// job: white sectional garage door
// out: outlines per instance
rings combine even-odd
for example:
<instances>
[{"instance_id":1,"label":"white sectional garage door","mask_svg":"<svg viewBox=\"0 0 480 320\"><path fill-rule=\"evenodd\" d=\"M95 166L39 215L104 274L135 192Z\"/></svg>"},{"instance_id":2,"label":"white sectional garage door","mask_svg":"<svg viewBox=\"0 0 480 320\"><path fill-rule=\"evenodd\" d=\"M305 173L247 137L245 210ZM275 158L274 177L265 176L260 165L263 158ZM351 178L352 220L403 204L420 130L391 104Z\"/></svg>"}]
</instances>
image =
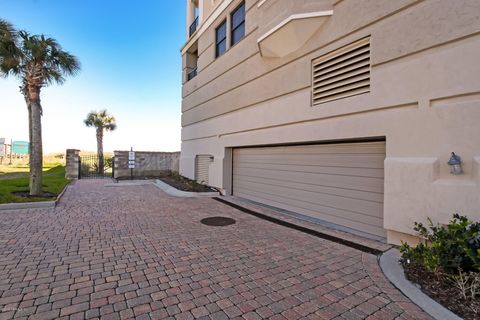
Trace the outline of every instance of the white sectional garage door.
<instances>
[{"instance_id":1,"label":"white sectional garage door","mask_svg":"<svg viewBox=\"0 0 480 320\"><path fill-rule=\"evenodd\" d=\"M385 237L386 233L383 227L383 203L385 142L367 142L363 143L353 143L245 148L233 149L233 195L325 221L379 237Z\"/></svg>"}]
</instances>

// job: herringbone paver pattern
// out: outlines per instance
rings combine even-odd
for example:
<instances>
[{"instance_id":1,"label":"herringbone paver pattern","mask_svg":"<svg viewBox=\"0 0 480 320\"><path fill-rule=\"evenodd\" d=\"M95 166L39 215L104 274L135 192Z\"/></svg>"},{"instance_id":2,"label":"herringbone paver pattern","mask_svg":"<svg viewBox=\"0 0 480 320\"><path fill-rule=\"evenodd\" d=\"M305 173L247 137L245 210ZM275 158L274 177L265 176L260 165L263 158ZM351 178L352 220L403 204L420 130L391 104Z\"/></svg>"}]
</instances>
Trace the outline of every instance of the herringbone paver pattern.
<instances>
[{"instance_id":1,"label":"herringbone paver pattern","mask_svg":"<svg viewBox=\"0 0 480 320\"><path fill-rule=\"evenodd\" d=\"M131 319L196 319L409 319L428 319L423 312L395 289L384 277L374 256L255 218L210 199L184 199L169 197L153 186L107 188L102 180L80 180L68 190L57 209L0 211L0 319ZM228 216L237 219L236 225L224 227L210 227L199 224L201 218L216 215Z\"/></svg>"}]
</instances>

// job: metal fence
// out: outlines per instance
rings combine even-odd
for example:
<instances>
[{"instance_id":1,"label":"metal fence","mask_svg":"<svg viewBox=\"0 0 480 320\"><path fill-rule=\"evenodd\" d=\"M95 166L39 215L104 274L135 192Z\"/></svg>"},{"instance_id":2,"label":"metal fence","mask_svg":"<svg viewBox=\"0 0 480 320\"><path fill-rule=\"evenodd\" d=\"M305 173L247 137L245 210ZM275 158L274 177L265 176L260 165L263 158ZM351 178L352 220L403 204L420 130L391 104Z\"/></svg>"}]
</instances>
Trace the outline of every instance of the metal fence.
<instances>
[{"instance_id":1,"label":"metal fence","mask_svg":"<svg viewBox=\"0 0 480 320\"><path fill-rule=\"evenodd\" d=\"M80 157L79 172L79 179L90 178L109 178L113 177L114 171L114 157L103 157L103 161L98 155L89 155Z\"/></svg>"}]
</instances>

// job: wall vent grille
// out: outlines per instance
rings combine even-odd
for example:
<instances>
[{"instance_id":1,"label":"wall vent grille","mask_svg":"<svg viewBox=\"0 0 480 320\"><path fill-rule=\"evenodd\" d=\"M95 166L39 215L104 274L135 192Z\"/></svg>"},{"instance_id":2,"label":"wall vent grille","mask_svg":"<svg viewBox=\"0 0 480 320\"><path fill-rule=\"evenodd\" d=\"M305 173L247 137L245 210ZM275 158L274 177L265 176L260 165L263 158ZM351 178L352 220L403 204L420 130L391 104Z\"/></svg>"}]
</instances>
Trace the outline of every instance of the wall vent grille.
<instances>
[{"instance_id":1,"label":"wall vent grille","mask_svg":"<svg viewBox=\"0 0 480 320\"><path fill-rule=\"evenodd\" d=\"M316 105L339 99L370 92L370 38L365 38L360 40L313 60L312 65L312 105Z\"/></svg>"}]
</instances>

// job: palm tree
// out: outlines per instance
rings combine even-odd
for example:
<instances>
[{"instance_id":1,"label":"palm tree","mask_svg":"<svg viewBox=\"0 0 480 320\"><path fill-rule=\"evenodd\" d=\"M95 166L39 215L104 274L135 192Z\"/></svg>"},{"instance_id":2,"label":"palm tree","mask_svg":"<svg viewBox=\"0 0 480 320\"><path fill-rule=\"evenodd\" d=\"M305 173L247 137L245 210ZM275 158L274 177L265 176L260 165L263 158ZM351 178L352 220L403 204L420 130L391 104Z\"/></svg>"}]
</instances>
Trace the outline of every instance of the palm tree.
<instances>
[{"instance_id":1,"label":"palm tree","mask_svg":"<svg viewBox=\"0 0 480 320\"><path fill-rule=\"evenodd\" d=\"M104 164L103 143L103 139L104 131L114 131L117 127L115 118L107 113L105 109L98 112L94 111L90 112L84 122L87 127L96 127L97 151L99 160L98 171L99 175L104 173Z\"/></svg>"},{"instance_id":2,"label":"palm tree","mask_svg":"<svg viewBox=\"0 0 480 320\"><path fill-rule=\"evenodd\" d=\"M55 39L41 35L32 35L25 31L13 32L11 25L2 21L3 35L0 39L0 76L7 77L11 75L15 76L21 80L20 90L24 97L27 105L29 117L30 151L30 195L37 196L42 194L42 178L43 156L41 121L42 111L40 96L42 88L54 84L63 84L68 76L74 76L80 69L80 64L77 58L63 49Z\"/></svg>"}]
</instances>

